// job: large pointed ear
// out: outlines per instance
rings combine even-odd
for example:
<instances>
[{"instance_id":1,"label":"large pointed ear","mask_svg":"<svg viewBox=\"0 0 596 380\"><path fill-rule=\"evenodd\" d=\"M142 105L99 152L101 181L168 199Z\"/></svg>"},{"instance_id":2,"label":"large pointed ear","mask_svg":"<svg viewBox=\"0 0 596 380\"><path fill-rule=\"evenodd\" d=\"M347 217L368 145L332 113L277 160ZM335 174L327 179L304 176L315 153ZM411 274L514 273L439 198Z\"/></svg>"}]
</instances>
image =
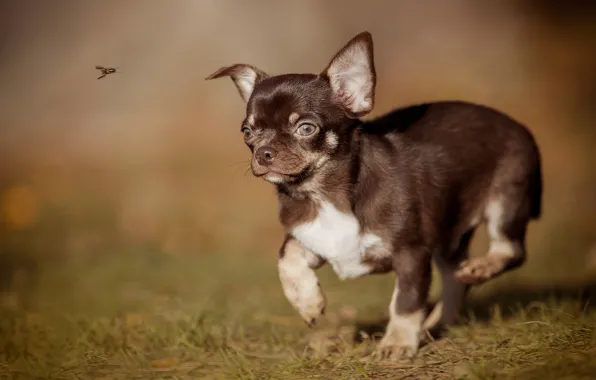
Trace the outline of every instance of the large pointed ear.
<instances>
[{"instance_id":1,"label":"large pointed ear","mask_svg":"<svg viewBox=\"0 0 596 380\"><path fill-rule=\"evenodd\" d=\"M374 64L374 56L372 35L368 32L362 32L349 41L335 56L322 74L328 77L336 101L345 109L348 116L355 118L361 117L371 112L374 106L374 97L376 82L376 74Z\"/></svg>"},{"instance_id":2,"label":"large pointed ear","mask_svg":"<svg viewBox=\"0 0 596 380\"><path fill-rule=\"evenodd\" d=\"M266 73L253 66L245 64L236 64L231 66L221 68L206 78L206 80L209 80L226 76L230 76L244 101L247 103L255 87L259 82L268 77Z\"/></svg>"}]
</instances>

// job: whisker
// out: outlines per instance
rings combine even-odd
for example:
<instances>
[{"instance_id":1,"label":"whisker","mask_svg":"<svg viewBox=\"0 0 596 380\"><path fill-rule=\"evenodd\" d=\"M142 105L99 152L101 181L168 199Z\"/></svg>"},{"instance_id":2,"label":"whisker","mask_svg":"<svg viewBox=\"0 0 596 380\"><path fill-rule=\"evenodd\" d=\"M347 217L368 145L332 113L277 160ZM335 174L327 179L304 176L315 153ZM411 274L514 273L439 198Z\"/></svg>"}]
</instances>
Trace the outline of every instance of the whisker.
<instances>
[{"instance_id":1,"label":"whisker","mask_svg":"<svg viewBox=\"0 0 596 380\"><path fill-rule=\"evenodd\" d=\"M238 161L230 164L227 166L232 167L240 165L244 165L246 164L246 165L250 163L250 160L241 160L243 161Z\"/></svg>"},{"instance_id":2,"label":"whisker","mask_svg":"<svg viewBox=\"0 0 596 380\"><path fill-rule=\"evenodd\" d=\"M242 175L246 175L246 171L247 173L251 168L249 164L245 165L236 167L234 171L234 175L236 175L241 171L244 169L244 174Z\"/></svg>"}]
</instances>

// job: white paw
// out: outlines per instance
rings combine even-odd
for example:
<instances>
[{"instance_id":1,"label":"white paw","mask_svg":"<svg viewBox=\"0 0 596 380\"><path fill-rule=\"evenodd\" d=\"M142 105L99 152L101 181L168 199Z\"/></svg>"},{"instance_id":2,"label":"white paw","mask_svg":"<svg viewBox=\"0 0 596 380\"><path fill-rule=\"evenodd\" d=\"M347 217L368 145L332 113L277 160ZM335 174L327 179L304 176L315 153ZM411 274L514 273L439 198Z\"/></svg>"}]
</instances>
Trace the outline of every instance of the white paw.
<instances>
[{"instance_id":1,"label":"white paw","mask_svg":"<svg viewBox=\"0 0 596 380\"><path fill-rule=\"evenodd\" d=\"M320 287L319 282L314 270L306 266L287 266L281 261L279 267L279 275L282 285L283 291L286 297L292 305L299 313L309 327L315 326L317 319L324 314L326 302L325 297Z\"/></svg>"},{"instance_id":2,"label":"white paw","mask_svg":"<svg viewBox=\"0 0 596 380\"><path fill-rule=\"evenodd\" d=\"M325 298L319 286L318 292L309 296L303 296L296 301L294 305L297 310L303 319L309 327L313 327L316 323L319 318L324 315L326 302Z\"/></svg>"},{"instance_id":3,"label":"white paw","mask_svg":"<svg viewBox=\"0 0 596 380\"><path fill-rule=\"evenodd\" d=\"M417 311L406 315L400 315L394 312L395 306L393 301L390 307L390 319L384 336L380 342L376 350L375 357L380 360L390 360L394 361L404 358L411 358L417 353L420 343L422 329L421 329L425 313L423 309Z\"/></svg>"},{"instance_id":4,"label":"white paw","mask_svg":"<svg viewBox=\"0 0 596 380\"><path fill-rule=\"evenodd\" d=\"M380 342L375 353L375 358L378 360L387 360L394 361L411 358L416 354L418 350L419 342L406 342L394 335L386 335Z\"/></svg>"}]
</instances>

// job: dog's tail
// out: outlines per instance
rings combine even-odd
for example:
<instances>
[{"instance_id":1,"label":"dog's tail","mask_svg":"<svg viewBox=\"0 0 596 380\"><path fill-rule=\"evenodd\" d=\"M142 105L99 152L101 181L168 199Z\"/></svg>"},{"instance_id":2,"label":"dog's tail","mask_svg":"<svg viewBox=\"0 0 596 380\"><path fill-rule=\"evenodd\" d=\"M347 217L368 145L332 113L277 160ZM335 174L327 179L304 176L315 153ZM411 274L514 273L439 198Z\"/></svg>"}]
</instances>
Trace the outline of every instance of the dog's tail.
<instances>
[{"instance_id":1,"label":"dog's tail","mask_svg":"<svg viewBox=\"0 0 596 380\"><path fill-rule=\"evenodd\" d=\"M533 219L537 219L541 216L542 210L542 204L543 182L540 156L538 154L538 159L537 164L533 172L529 190L530 206L530 217Z\"/></svg>"}]
</instances>

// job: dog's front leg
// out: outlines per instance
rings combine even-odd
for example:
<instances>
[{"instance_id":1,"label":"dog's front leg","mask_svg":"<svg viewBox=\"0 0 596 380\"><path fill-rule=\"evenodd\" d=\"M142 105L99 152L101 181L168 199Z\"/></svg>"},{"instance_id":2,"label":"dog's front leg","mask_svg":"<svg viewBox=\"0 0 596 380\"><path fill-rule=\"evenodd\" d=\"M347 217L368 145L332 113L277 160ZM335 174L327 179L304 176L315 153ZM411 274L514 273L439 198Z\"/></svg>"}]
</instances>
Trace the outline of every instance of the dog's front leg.
<instances>
[{"instance_id":1,"label":"dog's front leg","mask_svg":"<svg viewBox=\"0 0 596 380\"><path fill-rule=\"evenodd\" d=\"M425 250L419 249L408 249L401 252L394 258L394 269L397 277L395 287L389 307L389 313L390 319L384 336L379 344L377 351L377 356L382 359L396 360L403 357L412 357L417 351L419 347L422 324L425 317L425 308L431 277L431 256L426 254Z\"/></svg>"},{"instance_id":2,"label":"dog's front leg","mask_svg":"<svg viewBox=\"0 0 596 380\"><path fill-rule=\"evenodd\" d=\"M284 294L294 308L298 311L309 327L313 327L318 318L324 314L325 304L325 298L320 286L318 278L314 270L326 263L323 259L304 247L296 240L289 235L280 250L280 255L278 263L278 270Z\"/></svg>"}]
</instances>

